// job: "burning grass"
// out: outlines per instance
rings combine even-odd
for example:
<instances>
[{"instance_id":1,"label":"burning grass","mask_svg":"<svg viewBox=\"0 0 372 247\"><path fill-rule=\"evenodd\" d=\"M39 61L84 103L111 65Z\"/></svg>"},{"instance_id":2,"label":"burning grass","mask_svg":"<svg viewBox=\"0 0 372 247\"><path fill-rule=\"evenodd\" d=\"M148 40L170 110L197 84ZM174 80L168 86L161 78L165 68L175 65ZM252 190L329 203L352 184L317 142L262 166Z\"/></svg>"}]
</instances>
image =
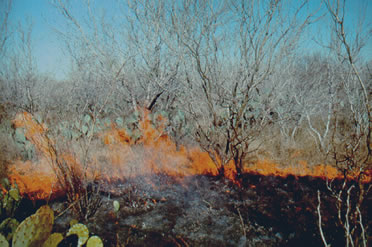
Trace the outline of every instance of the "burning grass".
<instances>
[{"instance_id":1,"label":"burning grass","mask_svg":"<svg viewBox=\"0 0 372 247\"><path fill-rule=\"evenodd\" d=\"M23 195L36 199L45 199L59 193L62 188L58 182L59 176L58 163L63 162L69 169L79 173L81 177L93 181L101 180L106 182L123 180L131 178L151 176L151 174L164 174L171 176L180 181L189 176L202 175L209 175L216 176L218 172L217 168L207 153L196 147L177 146L164 132L164 126L161 121L157 129L151 122L148 113L144 111L142 120L139 124L140 138L134 140L124 128L119 128L113 124L97 136L101 141L100 149L94 152L85 166L72 152L57 153L54 141L47 136L47 127L39 123L28 113L18 114L14 122L16 127L25 129L25 137L34 144L40 154L38 161L15 161L10 168L10 179L19 184ZM326 165L309 166L305 161L300 162L295 166L285 166L274 163L269 160L260 160L255 163L246 166L243 172L285 177L289 175L298 176L309 176L333 179L342 177L336 168ZM225 167L225 176L237 184L241 182L236 180L236 171L232 161ZM370 176L366 181L370 181Z\"/></svg>"},{"instance_id":2,"label":"burning grass","mask_svg":"<svg viewBox=\"0 0 372 247\"><path fill-rule=\"evenodd\" d=\"M108 125L106 129L94 136L94 151L87 157L76 151L57 148L56 139L49 138L47 126L40 124L29 113L18 114L14 123L16 127L24 129L25 137L34 144L38 153L38 159L25 161L15 161L10 167L10 180L18 184L22 195L29 200L41 202L49 201L56 209L61 203L65 209L77 205L75 210L85 215L84 219L92 230L103 237L107 246L114 246L119 243L128 246L150 246L156 241L161 246L254 246L259 245L270 246L287 245L318 246L322 243L318 233L316 212L318 203L316 191L322 191L322 206L324 231L329 237L329 242L335 246L343 245L342 226L337 223L335 203L335 198L328 195L325 181L333 181L333 188L338 189L342 188L343 177L336 168L328 165L318 165L312 166L303 161L291 166L280 165L267 159L263 159L245 166L243 174L238 180L234 164L230 162L225 168L225 177L220 177L217 168L208 154L197 147L176 145L164 131L164 125L161 118L156 128L151 121L147 112L143 112L139 125L140 136L134 139L125 128L121 128L114 124ZM367 192L365 201L361 206L366 224L370 226L372 217L368 212L368 204L372 203L371 193L367 191L371 181L371 174L367 174L362 185ZM76 216L61 209L55 228L62 231L67 229L69 220ZM112 205L114 199L120 203L120 212L114 212ZM353 186L353 177L347 177L347 186ZM67 192L69 203L63 202ZM77 146L71 142L70 147Z\"/></svg>"}]
</instances>

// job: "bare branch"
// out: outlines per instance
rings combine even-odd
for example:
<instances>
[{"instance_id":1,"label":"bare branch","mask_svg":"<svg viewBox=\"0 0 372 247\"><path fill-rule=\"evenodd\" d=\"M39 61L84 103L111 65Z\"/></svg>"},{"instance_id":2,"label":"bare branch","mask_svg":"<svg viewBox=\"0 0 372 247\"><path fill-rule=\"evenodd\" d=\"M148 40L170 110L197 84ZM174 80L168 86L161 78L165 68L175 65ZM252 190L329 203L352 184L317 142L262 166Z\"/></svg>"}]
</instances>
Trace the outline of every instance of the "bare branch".
<instances>
[{"instance_id":1,"label":"bare branch","mask_svg":"<svg viewBox=\"0 0 372 247\"><path fill-rule=\"evenodd\" d=\"M318 218L318 225L321 237L322 240L325 247L328 247L329 246L325 238L322 227L321 211L320 207L321 205L320 192L318 189L317 193L318 197L318 204L317 208Z\"/></svg>"}]
</instances>

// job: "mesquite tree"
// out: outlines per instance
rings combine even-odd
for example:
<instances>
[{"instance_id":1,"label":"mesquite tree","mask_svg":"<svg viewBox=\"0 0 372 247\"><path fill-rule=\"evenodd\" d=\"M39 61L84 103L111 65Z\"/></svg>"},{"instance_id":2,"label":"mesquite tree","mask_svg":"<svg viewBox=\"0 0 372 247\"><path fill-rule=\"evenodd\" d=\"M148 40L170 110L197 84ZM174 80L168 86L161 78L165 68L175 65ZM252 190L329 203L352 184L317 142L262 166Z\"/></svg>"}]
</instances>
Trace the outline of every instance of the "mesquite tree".
<instances>
[{"instance_id":1,"label":"mesquite tree","mask_svg":"<svg viewBox=\"0 0 372 247\"><path fill-rule=\"evenodd\" d=\"M171 20L168 31L177 34L177 40L189 60L185 65L185 78L188 90L195 92L188 104L188 111L196 126L194 136L203 148L208 151L222 175L225 166L229 161L233 160L239 176L243 168L243 163L251 151L258 147L254 142L267 123L268 117L272 111L272 102L275 98L273 93L277 85L273 84L272 77L279 63L285 63L305 27L312 19L312 14L302 18L298 17L307 2L297 3L296 11L292 12L284 10L285 1L221 1L217 3L212 1L186 1L173 4L170 11L171 15Z\"/></svg>"},{"instance_id":2,"label":"mesquite tree","mask_svg":"<svg viewBox=\"0 0 372 247\"><path fill-rule=\"evenodd\" d=\"M331 182L327 183L327 187L331 194L336 200L336 206L338 213L338 226L344 230L345 240L346 246L367 246L368 236L369 230L361 211L361 205L372 187L365 184L364 179L366 175L372 168L371 138L372 126L371 106L368 91L371 87L363 78L361 72L362 65L358 60L361 51L371 31L367 25L367 31L363 30L363 21L359 22L361 27L351 31L346 29L345 25L346 7L346 1L334 1L326 0L325 2L332 24L332 36L330 48L334 53L344 70L340 82L344 98L338 106L335 112L335 118L333 131L331 141L332 147L330 152L335 164L344 174L344 180L341 187L333 186ZM327 240L327 236L323 233L321 221L320 196L318 196L319 206L318 205L319 227L324 246L328 246ZM349 114L343 115L339 114L346 111ZM345 122L349 124L345 127Z\"/></svg>"}]
</instances>

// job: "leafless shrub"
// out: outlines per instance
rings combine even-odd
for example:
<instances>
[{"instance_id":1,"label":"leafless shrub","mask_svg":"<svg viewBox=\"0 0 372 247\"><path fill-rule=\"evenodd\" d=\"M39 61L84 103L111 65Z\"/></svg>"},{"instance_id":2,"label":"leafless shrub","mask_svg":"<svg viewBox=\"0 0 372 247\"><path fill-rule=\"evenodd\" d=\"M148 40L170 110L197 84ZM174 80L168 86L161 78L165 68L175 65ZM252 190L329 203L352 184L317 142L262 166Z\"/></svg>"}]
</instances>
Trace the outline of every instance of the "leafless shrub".
<instances>
[{"instance_id":1,"label":"leafless shrub","mask_svg":"<svg viewBox=\"0 0 372 247\"><path fill-rule=\"evenodd\" d=\"M334 38L330 47L336 54L341 64L347 61L348 67L345 66L345 71L342 82L342 89L346 97L346 101L339 106L341 109L345 107L350 113L348 117L344 116L351 126L345 134L345 129L338 127L339 122L336 115L331 141L332 148L329 153L335 164L343 173L343 183L340 189L327 182L327 187L331 194L336 200L336 206L338 214L338 223L344 230L345 240L346 246L367 246L367 238L368 227L363 220L363 216L360 209L363 202L370 190L372 185L367 186L364 179L369 176L368 173L371 169L371 159L372 155L371 148L371 138L372 126L371 107L367 92L367 87L361 76L355 59L362 48L363 41L359 40L364 37L358 32L352 33L351 38L347 38L345 28L345 2L335 1L325 1L326 6L330 15L332 21ZM320 230L324 244L327 246L322 230L319 215L319 224ZM320 200L318 196L319 206L320 208ZM317 214L320 215L320 209Z\"/></svg>"},{"instance_id":2,"label":"leafless shrub","mask_svg":"<svg viewBox=\"0 0 372 247\"><path fill-rule=\"evenodd\" d=\"M67 161L62 157L64 156L58 154L54 147L50 146L51 152L54 152L55 158L53 162L54 171L58 181L59 185L66 194L69 206L77 216L81 220L86 221L95 214L98 209L101 205L102 198L100 194L100 186L98 182L91 178L87 177L85 171L80 167L74 165L76 164L71 164L71 160Z\"/></svg>"},{"instance_id":3,"label":"leafless shrub","mask_svg":"<svg viewBox=\"0 0 372 247\"><path fill-rule=\"evenodd\" d=\"M40 133L41 142L43 155L47 158L49 164L53 170L57 180L58 189L66 193L67 200L70 205L68 205L80 220L87 221L90 217L94 215L97 210L101 205L102 198L100 194L100 186L95 177L92 177L88 172L87 166L81 165L88 160L87 156L89 152L82 152L78 157L77 152L72 152L71 147L66 148L66 143L60 143L59 138L63 137L53 136L51 131L44 129L44 132ZM33 119L37 124L41 126L41 124L37 119ZM67 144L71 145L72 143Z\"/></svg>"}]
</instances>

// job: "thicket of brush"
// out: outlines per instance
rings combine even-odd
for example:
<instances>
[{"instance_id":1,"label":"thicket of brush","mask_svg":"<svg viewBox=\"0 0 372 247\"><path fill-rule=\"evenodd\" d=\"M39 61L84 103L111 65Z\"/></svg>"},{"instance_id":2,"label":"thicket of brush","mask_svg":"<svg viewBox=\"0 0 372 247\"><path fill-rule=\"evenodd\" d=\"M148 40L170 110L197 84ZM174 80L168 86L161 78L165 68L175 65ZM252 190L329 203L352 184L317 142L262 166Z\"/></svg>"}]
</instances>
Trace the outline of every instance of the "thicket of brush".
<instances>
[{"instance_id":1,"label":"thicket of brush","mask_svg":"<svg viewBox=\"0 0 372 247\"><path fill-rule=\"evenodd\" d=\"M292 3L293 9L289 9L286 1L253 1L249 3L232 1L128 1L113 24L99 14L92 15L93 8L87 3L85 16L90 22L84 22L81 16L75 15L74 6L67 1L52 1L56 11L64 17L69 28L59 33L72 62L69 74L62 80L56 80L52 76L40 74L32 55L32 28L19 28L9 32L13 26L7 23L11 8L11 0L4 2L1 17L4 24L1 31L0 116L0 176L6 176L6 165L17 159L36 159L35 151L27 140L11 125L16 112L26 111L32 114L39 123L46 123L48 127L47 137L53 140L53 149L57 157L54 161L62 173L61 181L71 192L71 204L79 182L71 182L74 174L67 171L58 156L59 151L68 148L79 148L74 150L83 164L89 160L89 152L94 152L97 147L95 132L100 123L111 121L126 127L135 138L138 129L139 111L146 109L166 119L165 131L176 143L198 145L210 155L222 176L229 161L234 160L238 180L245 166L256 159L269 158L285 164L303 159L315 164L324 163L335 165L345 176L345 182L351 173L360 183L371 168L371 125L372 69L371 58L362 55L363 46L369 39L370 26L361 23L360 29L346 30L344 18L347 10L340 1L325 1L319 10L310 13L306 12L307 1ZM359 209L368 190L356 190L346 185L336 192L330 185L329 192L341 201L340 212L344 214L341 204L345 204L347 213L339 221L344 226L347 243L366 238ZM309 30L324 13L329 20L331 37L322 53L305 52L301 44ZM347 201L355 190L359 198L352 208ZM349 219L359 231L353 231L344 219ZM83 182L82 191L87 194L90 184Z\"/></svg>"}]
</instances>

